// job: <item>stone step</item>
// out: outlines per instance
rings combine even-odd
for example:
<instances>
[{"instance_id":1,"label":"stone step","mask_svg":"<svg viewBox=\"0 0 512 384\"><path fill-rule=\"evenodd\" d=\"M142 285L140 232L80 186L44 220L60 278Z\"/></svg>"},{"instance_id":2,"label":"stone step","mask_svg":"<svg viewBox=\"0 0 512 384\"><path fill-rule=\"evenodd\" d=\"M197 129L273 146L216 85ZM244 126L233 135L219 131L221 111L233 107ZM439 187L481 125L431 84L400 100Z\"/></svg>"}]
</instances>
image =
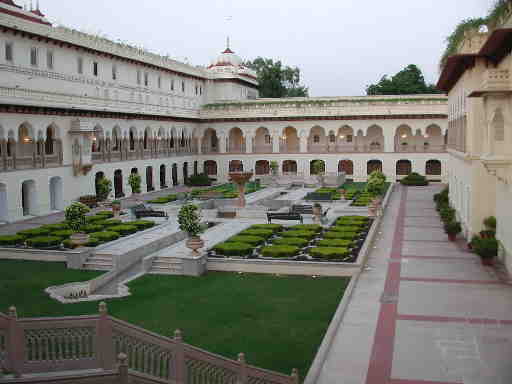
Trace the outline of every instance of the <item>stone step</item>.
<instances>
[{"instance_id":1,"label":"stone step","mask_svg":"<svg viewBox=\"0 0 512 384\"><path fill-rule=\"evenodd\" d=\"M88 270L102 270L109 271L113 269L112 265L105 264L91 263L86 263L85 265L84 263L83 269Z\"/></svg>"},{"instance_id":2,"label":"stone step","mask_svg":"<svg viewBox=\"0 0 512 384\"><path fill-rule=\"evenodd\" d=\"M100 256L102 257L97 256L93 256L93 257L87 259L86 262L87 263L92 261L93 262L97 261L98 262L104 262L112 264L113 260L112 257Z\"/></svg>"},{"instance_id":3,"label":"stone step","mask_svg":"<svg viewBox=\"0 0 512 384\"><path fill-rule=\"evenodd\" d=\"M177 270L164 269L160 269L156 268L158 269L153 269L148 272L149 274L168 275L182 275L182 271L181 269Z\"/></svg>"}]
</instances>

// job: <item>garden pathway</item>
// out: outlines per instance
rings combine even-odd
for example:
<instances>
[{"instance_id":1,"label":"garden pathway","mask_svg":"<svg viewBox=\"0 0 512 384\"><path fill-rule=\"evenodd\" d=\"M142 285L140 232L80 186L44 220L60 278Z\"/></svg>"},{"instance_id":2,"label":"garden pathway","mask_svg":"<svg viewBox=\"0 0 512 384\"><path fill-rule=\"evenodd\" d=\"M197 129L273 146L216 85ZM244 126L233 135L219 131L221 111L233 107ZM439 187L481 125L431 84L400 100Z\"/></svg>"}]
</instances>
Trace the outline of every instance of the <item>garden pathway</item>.
<instances>
[{"instance_id":1,"label":"garden pathway","mask_svg":"<svg viewBox=\"0 0 512 384\"><path fill-rule=\"evenodd\" d=\"M385 215L379 236L370 255L368 267L360 276L345 314L318 379L317 384L508 384L512 383L512 287L509 281L501 279L493 268L481 266L479 258L465 249L462 241L456 243L448 242L432 202L432 195L440 190L440 186L398 188Z\"/></svg>"}]
</instances>

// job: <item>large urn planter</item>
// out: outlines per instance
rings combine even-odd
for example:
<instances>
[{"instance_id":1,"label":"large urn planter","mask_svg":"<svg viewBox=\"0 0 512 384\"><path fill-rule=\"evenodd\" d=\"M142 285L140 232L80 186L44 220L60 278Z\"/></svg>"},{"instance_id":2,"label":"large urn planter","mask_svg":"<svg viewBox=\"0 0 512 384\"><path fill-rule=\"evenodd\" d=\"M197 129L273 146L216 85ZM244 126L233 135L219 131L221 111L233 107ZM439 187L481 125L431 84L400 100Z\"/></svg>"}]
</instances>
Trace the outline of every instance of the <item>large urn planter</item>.
<instances>
[{"instance_id":1,"label":"large urn planter","mask_svg":"<svg viewBox=\"0 0 512 384\"><path fill-rule=\"evenodd\" d=\"M113 214L116 218L120 216L121 207L121 203L118 201L113 201L111 205Z\"/></svg>"},{"instance_id":2,"label":"large urn planter","mask_svg":"<svg viewBox=\"0 0 512 384\"><path fill-rule=\"evenodd\" d=\"M313 206L313 218L314 222L320 222L322 214L322 207L319 203L315 203Z\"/></svg>"},{"instance_id":3,"label":"large urn planter","mask_svg":"<svg viewBox=\"0 0 512 384\"><path fill-rule=\"evenodd\" d=\"M90 236L89 235L85 233L80 232L78 233L74 233L74 234L70 236L70 241L74 246L76 248L84 247L89 241L90 240Z\"/></svg>"},{"instance_id":4,"label":"large urn planter","mask_svg":"<svg viewBox=\"0 0 512 384\"><path fill-rule=\"evenodd\" d=\"M245 184L252 178L253 174L252 172L230 172L229 175L230 180L237 185L239 195L238 204L239 207L244 208L246 204L245 195Z\"/></svg>"},{"instance_id":5,"label":"large urn planter","mask_svg":"<svg viewBox=\"0 0 512 384\"><path fill-rule=\"evenodd\" d=\"M197 236L192 236L194 237L189 237L186 242L187 249L188 248L192 250L191 254L194 256L199 256L200 252L197 250L204 247L204 242L201 238Z\"/></svg>"}]
</instances>

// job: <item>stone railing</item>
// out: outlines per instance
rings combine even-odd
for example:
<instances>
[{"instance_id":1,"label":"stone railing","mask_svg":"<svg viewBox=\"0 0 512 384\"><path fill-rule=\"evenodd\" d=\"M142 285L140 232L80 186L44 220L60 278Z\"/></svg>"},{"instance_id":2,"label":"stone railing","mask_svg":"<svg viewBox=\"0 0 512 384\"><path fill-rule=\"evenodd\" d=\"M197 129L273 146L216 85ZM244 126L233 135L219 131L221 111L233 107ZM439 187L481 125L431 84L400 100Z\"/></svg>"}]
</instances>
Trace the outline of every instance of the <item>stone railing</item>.
<instances>
[{"instance_id":1,"label":"stone railing","mask_svg":"<svg viewBox=\"0 0 512 384\"><path fill-rule=\"evenodd\" d=\"M508 69L488 69L484 74L482 84L482 91L488 92L512 91L512 84L510 74Z\"/></svg>"},{"instance_id":2,"label":"stone railing","mask_svg":"<svg viewBox=\"0 0 512 384\"><path fill-rule=\"evenodd\" d=\"M176 331L172 339L148 331L108 315L105 303L100 303L98 315L49 318L18 318L15 307L10 307L8 317L0 312L0 373L3 367L15 377L22 377L27 374L57 372L93 369L112 371L116 368L117 355L121 357L121 366L126 366L128 375L142 375L157 382L188 383L207 384L211 383L228 384L299 384L298 371L294 369L291 376L265 370L246 364L244 354L239 355L238 360L231 360L184 343L180 331ZM0 382L4 381L0 374Z\"/></svg>"}]
</instances>

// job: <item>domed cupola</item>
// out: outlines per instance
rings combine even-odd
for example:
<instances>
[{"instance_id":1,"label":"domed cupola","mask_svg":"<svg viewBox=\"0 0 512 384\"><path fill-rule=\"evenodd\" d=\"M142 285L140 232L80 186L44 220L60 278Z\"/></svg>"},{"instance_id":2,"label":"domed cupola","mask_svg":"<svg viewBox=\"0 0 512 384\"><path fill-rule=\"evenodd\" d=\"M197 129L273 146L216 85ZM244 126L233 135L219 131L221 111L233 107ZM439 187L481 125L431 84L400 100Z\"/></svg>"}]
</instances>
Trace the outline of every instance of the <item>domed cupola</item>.
<instances>
[{"instance_id":1,"label":"domed cupola","mask_svg":"<svg viewBox=\"0 0 512 384\"><path fill-rule=\"evenodd\" d=\"M238 67L242 66L242 59L231 50L229 46L229 39L228 41L227 48L214 60L213 60L211 64L208 68L210 69L214 67L222 67L229 66Z\"/></svg>"}]
</instances>

